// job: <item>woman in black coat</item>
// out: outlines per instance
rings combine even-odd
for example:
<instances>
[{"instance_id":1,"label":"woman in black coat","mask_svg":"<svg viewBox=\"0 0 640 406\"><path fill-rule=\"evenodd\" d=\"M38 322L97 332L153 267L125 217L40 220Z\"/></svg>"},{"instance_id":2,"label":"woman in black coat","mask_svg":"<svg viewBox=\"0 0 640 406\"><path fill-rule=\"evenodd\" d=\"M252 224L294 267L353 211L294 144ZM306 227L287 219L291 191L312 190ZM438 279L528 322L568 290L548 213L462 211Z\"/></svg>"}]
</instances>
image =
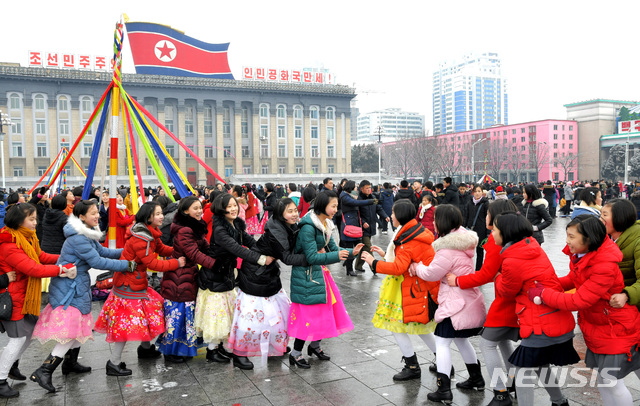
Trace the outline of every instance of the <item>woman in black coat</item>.
<instances>
[{"instance_id":1,"label":"woman in black coat","mask_svg":"<svg viewBox=\"0 0 640 406\"><path fill-rule=\"evenodd\" d=\"M253 365L246 356L242 356L235 353L230 354L224 350L223 341L228 339L231 328L236 303L235 274L238 258L261 265L270 265L274 257L263 255L250 249L256 244L256 240L246 232L244 221L238 217L239 206L235 198L230 193L224 193L216 197L211 207L214 214L212 221L213 231L211 237L208 255L214 258L215 262L212 268L201 268L197 276L199 289L196 301L195 325L196 331L209 345L206 358L210 361L219 362L228 362L232 357L234 366L244 369L253 369Z\"/></svg>"},{"instance_id":2,"label":"woman in black coat","mask_svg":"<svg viewBox=\"0 0 640 406\"><path fill-rule=\"evenodd\" d=\"M63 229L67 222L68 218L64 210L67 206L66 198L64 194L57 194L51 201L51 207L47 208L43 216L42 223L42 237L40 245L41 249L46 253L59 255L65 240Z\"/></svg>"},{"instance_id":3,"label":"woman in black coat","mask_svg":"<svg viewBox=\"0 0 640 406\"><path fill-rule=\"evenodd\" d=\"M265 183L266 196L264 202L264 214L268 216L267 218L271 218L274 209L277 201L277 197L274 191L274 183Z\"/></svg>"},{"instance_id":4,"label":"woman in black coat","mask_svg":"<svg viewBox=\"0 0 640 406\"><path fill-rule=\"evenodd\" d=\"M552 224L553 220L547 209L548 203L541 195L540 191L532 184L527 184L524 189L523 198L523 208L521 214L525 216L529 220L533 227L533 236L541 246L544 241L542 230L546 228Z\"/></svg>"},{"instance_id":5,"label":"woman in black coat","mask_svg":"<svg viewBox=\"0 0 640 406\"><path fill-rule=\"evenodd\" d=\"M345 184L339 198L341 204L342 214L342 222L340 230L340 241L339 246L343 248L353 248L358 244L362 242L362 237L350 237L345 235L344 230L347 225L362 228L362 220L360 216L360 207L371 205L375 203L374 199L361 200L357 200L357 194L355 197L351 195L355 188L355 181L349 179ZM354 258L351 255L344 263L347 276L355 276L359 275L353 269Z\"/></svg>"},{"instance_id":6,"label":"woman in black coat","mask_svg":"<svg viewBox=\"0 0 640 406\"><path fill-rule=\"evenodd\" d=\"M263 266L244 260L237 279L239 289L229 342L234 353L243 356L261 356L265 365L267 356L280 356L288 352L287 344L289 340L287 329L290 301L282 286L278 262L274 260L271 264ZM273 215L266 223L264 233L251 250L280 260L287 265L304 266L308 265L304 254L294 254L297 232L298 210L292 199L284 198L277 202ZM268 343L268 350L263 350L262 345ZM264 315L264 317L253 317L256 315Z\"/></svg>"},{"instance_id":7,"label":"woman in black coat","mask_svg":"<svg viewBox=\"0 0 640 406\"><path fill-rule=\"evenodd\" d=\"M478 244L476 250L476 271L480 270L483 264L484 252L483 245L488 235L486 225L486 218L488 210L489 201L484 195L483 188L479 185L474 185L472 192L472 197L467 203L466 209L464 212L464 217L463 226L477 233L478 237Z\"/></svg>"}]
</instances>

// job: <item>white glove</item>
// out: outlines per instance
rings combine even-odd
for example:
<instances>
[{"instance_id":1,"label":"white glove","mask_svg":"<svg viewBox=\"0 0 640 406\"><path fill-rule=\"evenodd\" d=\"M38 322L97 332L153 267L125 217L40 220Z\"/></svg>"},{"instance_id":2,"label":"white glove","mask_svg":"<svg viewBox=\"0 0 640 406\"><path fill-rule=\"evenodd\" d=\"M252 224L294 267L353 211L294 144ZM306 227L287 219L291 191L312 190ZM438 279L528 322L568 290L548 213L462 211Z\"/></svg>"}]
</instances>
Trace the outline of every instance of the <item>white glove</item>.
<instances>
[{"instance_id":1,"label":"white glove","mask_svg":"<svg viewBox=\"0 0 640 406\"><path fill-rule=\"evenodd\" d=\"M78 267L74 266L71 268L65 268L61 266L60 265L60 270L59 277L74 279L77 275L77 268Z\"/></svg>"}]
</instances>

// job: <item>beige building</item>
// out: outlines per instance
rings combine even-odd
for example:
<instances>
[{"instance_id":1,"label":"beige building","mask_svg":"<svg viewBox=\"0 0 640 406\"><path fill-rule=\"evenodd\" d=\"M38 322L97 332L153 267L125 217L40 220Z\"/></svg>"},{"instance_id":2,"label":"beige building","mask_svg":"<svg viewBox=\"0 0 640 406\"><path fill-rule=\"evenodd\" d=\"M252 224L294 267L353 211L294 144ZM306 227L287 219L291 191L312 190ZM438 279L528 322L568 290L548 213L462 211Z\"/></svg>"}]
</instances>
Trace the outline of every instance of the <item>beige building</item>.
<instances>
[{"instance_id":1,"label":"beige building","mask_svg":"<svg viewBox=\"0 0 640 406\"><path fill-rule=\"evenodd\" d=\"M613 134L617 131L616 122L620 108L625 107L632 107L640 104L640 102L628 101L620 101L601 99L594 99L565 105L567 112L567 119L577 121L578 129L578 151L579 155L578 162L578 171L581 180L596 180L601 178L600 171L603 161L601 158L600 141L600 137L604 135Z\"/></svg>"},{"instance_id":2,"label":"beige building","mask_svg":"<svg viewBox=\"0 0 640 406\"><path fill-rule=\"evenodd\" d=\"M124 74L122 82L125 90L221 176L228 178L234 175L336 173L350 172L351 114L350 102L355 96L355 90L347 86L258 82L249 81ZM30 187L53 161L61 147L73 145L111 79L110 73L20 67L0 64L0 110L9 115L12 122L5 138L5 168L9 185L16 181ZM213 184L215 179L167 135L153 126L162 143L192 184ZM73 156L84 169L88 168L99 120L98 116ZM127 184L126 157L123 128L120 128L118 183ZM142 143L137 141L141 169L151 178L155 178L155 173L144 152ZM68 176L78 178L80 172L70 164ZM100 167L96 172L96 178L102 173ZM101 157L106 153L106 146L101 151Z\"/></svg>"}]
</instances>

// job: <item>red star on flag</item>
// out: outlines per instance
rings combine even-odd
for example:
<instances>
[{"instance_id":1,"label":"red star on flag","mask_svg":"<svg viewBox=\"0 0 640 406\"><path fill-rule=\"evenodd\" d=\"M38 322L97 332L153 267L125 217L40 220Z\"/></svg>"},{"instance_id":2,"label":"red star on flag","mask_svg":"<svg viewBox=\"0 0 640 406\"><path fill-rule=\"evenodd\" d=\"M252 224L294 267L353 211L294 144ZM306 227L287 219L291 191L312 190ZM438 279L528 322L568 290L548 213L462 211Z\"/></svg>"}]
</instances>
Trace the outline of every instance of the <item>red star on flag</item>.
<instances>
[{"instance_id":1,"label":"red star on flag","mask_svg":"<svg viewBox=\"0 0 640 406\"><path fill-rule=\"evenodd\" d=\"M167 42L165 41L163 46L161 47L155 48L159 50L161 54L159 58L161 58L165 56L169 58L171 58L171 52L175 49L173 48L168 47Z\"/></svg>"}]
</instances>

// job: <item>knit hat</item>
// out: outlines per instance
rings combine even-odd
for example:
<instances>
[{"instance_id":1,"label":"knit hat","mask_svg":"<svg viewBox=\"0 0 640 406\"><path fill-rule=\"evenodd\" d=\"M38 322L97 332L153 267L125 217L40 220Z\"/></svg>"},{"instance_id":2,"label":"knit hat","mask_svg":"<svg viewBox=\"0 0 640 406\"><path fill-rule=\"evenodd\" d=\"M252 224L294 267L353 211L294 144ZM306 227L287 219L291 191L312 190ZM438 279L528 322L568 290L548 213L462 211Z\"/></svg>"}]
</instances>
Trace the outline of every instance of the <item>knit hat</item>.
<instances>
[{"instance_id":1,"label":"knit hat","mask_svg":"<svg viewBox=\"0 0 640 406\"><path fill-rule=\"evenodd\" d=\"M502 186L499 186L496 188L496 192L503 192L503 190Z\"/></svg>"}]
</instances>

